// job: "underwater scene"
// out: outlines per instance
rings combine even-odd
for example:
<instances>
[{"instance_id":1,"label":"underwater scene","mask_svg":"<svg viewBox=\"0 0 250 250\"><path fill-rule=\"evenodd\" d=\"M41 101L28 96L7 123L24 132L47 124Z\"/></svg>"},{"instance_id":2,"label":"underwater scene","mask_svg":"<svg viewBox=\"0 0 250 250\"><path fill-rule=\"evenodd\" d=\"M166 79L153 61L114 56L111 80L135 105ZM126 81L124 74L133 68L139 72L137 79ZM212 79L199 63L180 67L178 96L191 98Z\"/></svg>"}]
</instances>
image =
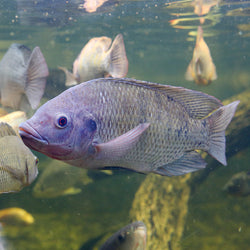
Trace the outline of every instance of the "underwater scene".
<instances>
[{"instance_id":1,"label":"underwater scene","mask_svg":"<svg viewBox=\"0 0 250 250\"><path fill-rule=\"evenodd\" d=\"M142 0L0 0L0 250L64 250L167 250L250 249L250 167L250 2L233 0L183 0L177 1Z\"/></svg>"}]
</instances>

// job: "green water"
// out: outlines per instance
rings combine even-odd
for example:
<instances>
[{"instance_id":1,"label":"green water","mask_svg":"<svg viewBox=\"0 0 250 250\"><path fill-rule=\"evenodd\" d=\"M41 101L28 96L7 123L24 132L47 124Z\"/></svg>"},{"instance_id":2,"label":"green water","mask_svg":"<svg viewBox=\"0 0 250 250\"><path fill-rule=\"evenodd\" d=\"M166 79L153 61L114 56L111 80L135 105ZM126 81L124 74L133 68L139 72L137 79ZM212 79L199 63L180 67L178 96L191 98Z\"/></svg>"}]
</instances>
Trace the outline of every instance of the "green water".
<instances>
[{"instance_id":1,"label":"green water","mask_svg":"<svg viewBox=\"0 0 250 250\"><path fill-rule=\"evenodd\" d=\"M185 27L180 29L171 26L169 20L177 18L173 13L186 13L184 17L198 17L187 13L193 12L193 7L176 2L139 0L135 1L109 1L95 13L87 13L81 7L82 1L68 1L58 0L50 1L0 0L0 59L12 43L21 43L33 49L36 45L40 47L50 70L43 102L65 90L63 73L56 68L62 65L72 70L72 64L82 48L92 37L107 36L113 38L119 33L123 34L129 65L128 77L189 88L202 91L223 100L250 88L250 27L242 28L244 24L250 24L249 1L225 1L212 8L203 26L204 38L210 49L216 67L218 78L208 86L198 86L194 83L186 81L184 75L191 58L195 44L195 37L187 34L191 31L195 31L200 21L192 20L180 23ZM96 237L110 234L130 222L129 213L135 194L146 176L140 174L116 170L112 176L93 177L93 182L82 187L82 193L49 199L43 198L36 198L31 194L35 183L16 194L4 194L0 196L0 209L10 207L22 207L35 217L35 224L25 227L7 227L3 233L12 249L78 249L86 242ZM181 249L250 249L249 229L250 225L248 213L250 206L250 197L236 198L227 195L220 190L225 183L234 173L244 170L249 170L249 149L232 157L228 162L228 167L222 167L211 173L204 183L202 183L190 197L185 229L181 242ZM40 159L40 174L52 160L38 153L34 152ZM246 11L236 15L228 15L232 10L241 8ZM193 29L184 29L189 25L193 25Z\"/></svg>"}]
</instances>

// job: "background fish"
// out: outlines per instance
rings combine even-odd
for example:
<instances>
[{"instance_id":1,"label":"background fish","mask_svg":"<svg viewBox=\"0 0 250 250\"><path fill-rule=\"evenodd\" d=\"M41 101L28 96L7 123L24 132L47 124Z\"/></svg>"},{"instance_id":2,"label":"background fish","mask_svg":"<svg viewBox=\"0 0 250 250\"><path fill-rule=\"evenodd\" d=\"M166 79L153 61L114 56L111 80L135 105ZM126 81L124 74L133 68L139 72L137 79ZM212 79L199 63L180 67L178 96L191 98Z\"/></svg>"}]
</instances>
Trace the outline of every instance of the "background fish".
<instances>
[{"instance_id":1,"label":"background fish","mask_svg":"<svg viewBox=\"0 0 250 250\"><path fill-rule=\"evenodd\" d=\"M130 224L124 227L110 237L100 248L100 250L145 250L146 248L146 236L147 232L146 227L144 223L140 221L138 221Z\"/></svg>"},{"instance_id":2,"label":"background fish","mask_svg":"<svg viewBox=\"0 0 250 250\"><path fill-rule=\"evenodd\" d=\"M195 150L202 150L207 152L221 163L226 165L225 148L225 130L234 114L239 101L223 106L220 101L213 97L200 92L190 90L183 88L157 84L129 79L110 79L98 79L83 83L67 90L58 96L41 106L31 118L19 126L19 132L25 144L29 147L56 159L62 160L72 165L87 168L121 167L144 173L153 172L162 175L180 175L206 167L206 163Z\"/></svg>"},{"instance_id":3,"label":"background fish","mask_svg":"<svg viewBox=\"0 0 250 250\"><path fill-rule=\"evenodd\" d=\"M4 122L9 124L14 130L18 135L19 125L19 124L27 120L27 117L25 112L21 111L15 111L13 112L12 112L3 116L0 116L0 122Z\"/></svg>"},{"instance_id":4,"label":"background fish","mask_svg":"<svg viewBox=\"0 0 250 250\"><path fill-rule=\"evenodd\" d=\"M33 196L37 198L53 198L65 195L72 195L80 193L82 191L82 187L92 182L92 179L89 178L85 169L75 168L63 162L59 161L53 160L43 171L39 176L38 180L36 182L32 192Z\"/></svg>"},{"instance_id":5,"label":"background fish","mask_svg":"<svg viewBox=\"0 0 250 250\"><path fill-rule=\"evenodd\" d=\"M227 192L232 195L239 196L245 196L250 195L250 172L240 172L238 173L233 175L229 181L227 182L223 188L223 190Z\"/></svg>"},{"instance_id":6,"label":"background fish","mask_svg":"<svg viewBox=\"0 0 250 250\"><path fill-rule=\"evenodd\" d=\"M65 72L66 76L66 81L65 85L69 86L89 80L97 78L109 76L116 77L125 77L127 73L128 69L128 62L127 58L122 34L118 34L115 38L111 46L112 39L104 36L102 37L97 37L93 38L87 43L78 56L73 65L73 74L63 67L58 67Z\"/></svg>"},{"instance_id":7,"label":"background fish","mask_svg":"<svg viewBox=\"0 0 250 250\"><path fill-rule=\"evenodd\" d=\"M12 44L0 62L0 78L1 80L0 85L1 105L10 107L14 109L20 109L24 110L31 106L33 110L39 106L40 100L43 95L46 83L46 78L48 75L48 70L47 65L41 51L39 47L35 47L32 53L26 46L19 44Z\"/></svg>"},{"instance_id":8,"label":"background fish","mask_svg":"<svg viewBox=\"0 0 250 250\"><path fill-rule=\"evenodd\" d=\"M0 193L15 192L20 191L23 187L28 185L32 183L35 179L38 173L37 164L37 159L27 147L23 144L22 140L18 137L14 131L8 124L4 123L0 123Z\"/></svg>"},{"instance_id":9,"label":"background fish","mask_svg":"<svg viewBox=\"0 0 250 250\"><path fill-rule=\"evenodd\" d=\"M196 45L193 52L193 57L187 69L185 76L186 80L191 81L195 80L194 81L198 84L209 85L213 80L217 79L216 68L214 64L211 56L210 51L206 43L203 38L203 31L201 26L199 26L197 31L196 44Z\"/></svg>"},{"instance_id":10,"label":"background fish","mask_svg":"<svg viewBox=\"0 0 250 250\"><path fill-rule=\"evenodd\" d=\"M4 226L9 225L20 226L29 225L35 222L33 216L23 209L22 208L14 207L10 207L12 208L1 209L0 212L0 224Z\"/></svg>"}]
</instances>

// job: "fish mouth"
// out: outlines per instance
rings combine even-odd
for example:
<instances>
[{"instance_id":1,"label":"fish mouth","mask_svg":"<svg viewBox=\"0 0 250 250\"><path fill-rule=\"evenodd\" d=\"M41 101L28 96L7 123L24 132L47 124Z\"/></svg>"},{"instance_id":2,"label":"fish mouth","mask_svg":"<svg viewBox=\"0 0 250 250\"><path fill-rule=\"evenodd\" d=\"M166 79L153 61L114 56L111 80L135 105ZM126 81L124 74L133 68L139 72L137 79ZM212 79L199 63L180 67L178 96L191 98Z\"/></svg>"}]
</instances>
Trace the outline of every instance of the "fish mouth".
<instances>
[{"instance_id":1,"label":"fish mouth","mask_svg":"<svg viewBox=\"0 0 250 250\"><path fill-rule=\"evenodd\" d=\"M36 129L34 129L27 121L25 122L20 124L19 127L19 133L25 145L31 149L42 153L54 159L60 160L67 159L68 159L68 155L72 153L72 148L66 147L60 147L58 146L60 145L51 143L46 139L40 135Z\"/></svg>"},{"instance_id":2,"label":"fish mouth","mask_svg":"<svg viewBox=\"0 0 250 250\"><path fill-rule=\"evenodd\" d=\"M19 133L22 139L27 146L33 149L37 149L32 146L33 144L38 142L39 144L48 145L48 141L43 138L37 131L26 122L19 124Z\"/></svg>"}]
</instances>

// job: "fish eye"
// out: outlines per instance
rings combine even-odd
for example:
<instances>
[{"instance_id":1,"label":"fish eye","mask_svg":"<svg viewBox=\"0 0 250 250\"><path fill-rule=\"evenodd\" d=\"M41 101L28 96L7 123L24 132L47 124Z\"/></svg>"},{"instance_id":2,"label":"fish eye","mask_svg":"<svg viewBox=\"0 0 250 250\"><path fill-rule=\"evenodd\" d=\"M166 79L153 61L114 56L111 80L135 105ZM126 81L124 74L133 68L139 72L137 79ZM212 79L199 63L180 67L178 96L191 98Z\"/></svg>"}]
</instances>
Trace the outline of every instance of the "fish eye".
<instances>
[{"instance_id":1,"label":"fish eye","mask_svg":"<svg viewBox=\"0 0 250 250\"><path fill-rule=\"evenodd\" d=\"M56 126L59 128L65 128L66 127L68 123L68 119L67 116L63 115L59 115L56 120Z\"/></svg>"},{"instance_id":2,"label":"fish eye","mask_svg":"<svg viewBox=\"0 0 250 250\"><path fill-rule=\"evenodd\" d=\"M37 157L35 162L36 166L39 162L39 159Z\"/></svg>"},{"instance_id":3,"label":"fish eye","mask_svg":"<svg viewBox=\"0 0 250 250\"><path fill-rule=\"evenodd\" d=\"M87 120L86 124L90 132L92 132L96 130L97 126L95 121L91 119L90 119L88 120Z\"/></svg>"},{"instance_id":4,"label":"fish eye","mask_svg":"<svg viewBox=\"0 0 250 250\"><path fill-rule=\"evenodd\" d=\"M118 236L118 240L121 242L125 241L126 236L123 234L121 234Z\"/></svg>"}]
</instances>

